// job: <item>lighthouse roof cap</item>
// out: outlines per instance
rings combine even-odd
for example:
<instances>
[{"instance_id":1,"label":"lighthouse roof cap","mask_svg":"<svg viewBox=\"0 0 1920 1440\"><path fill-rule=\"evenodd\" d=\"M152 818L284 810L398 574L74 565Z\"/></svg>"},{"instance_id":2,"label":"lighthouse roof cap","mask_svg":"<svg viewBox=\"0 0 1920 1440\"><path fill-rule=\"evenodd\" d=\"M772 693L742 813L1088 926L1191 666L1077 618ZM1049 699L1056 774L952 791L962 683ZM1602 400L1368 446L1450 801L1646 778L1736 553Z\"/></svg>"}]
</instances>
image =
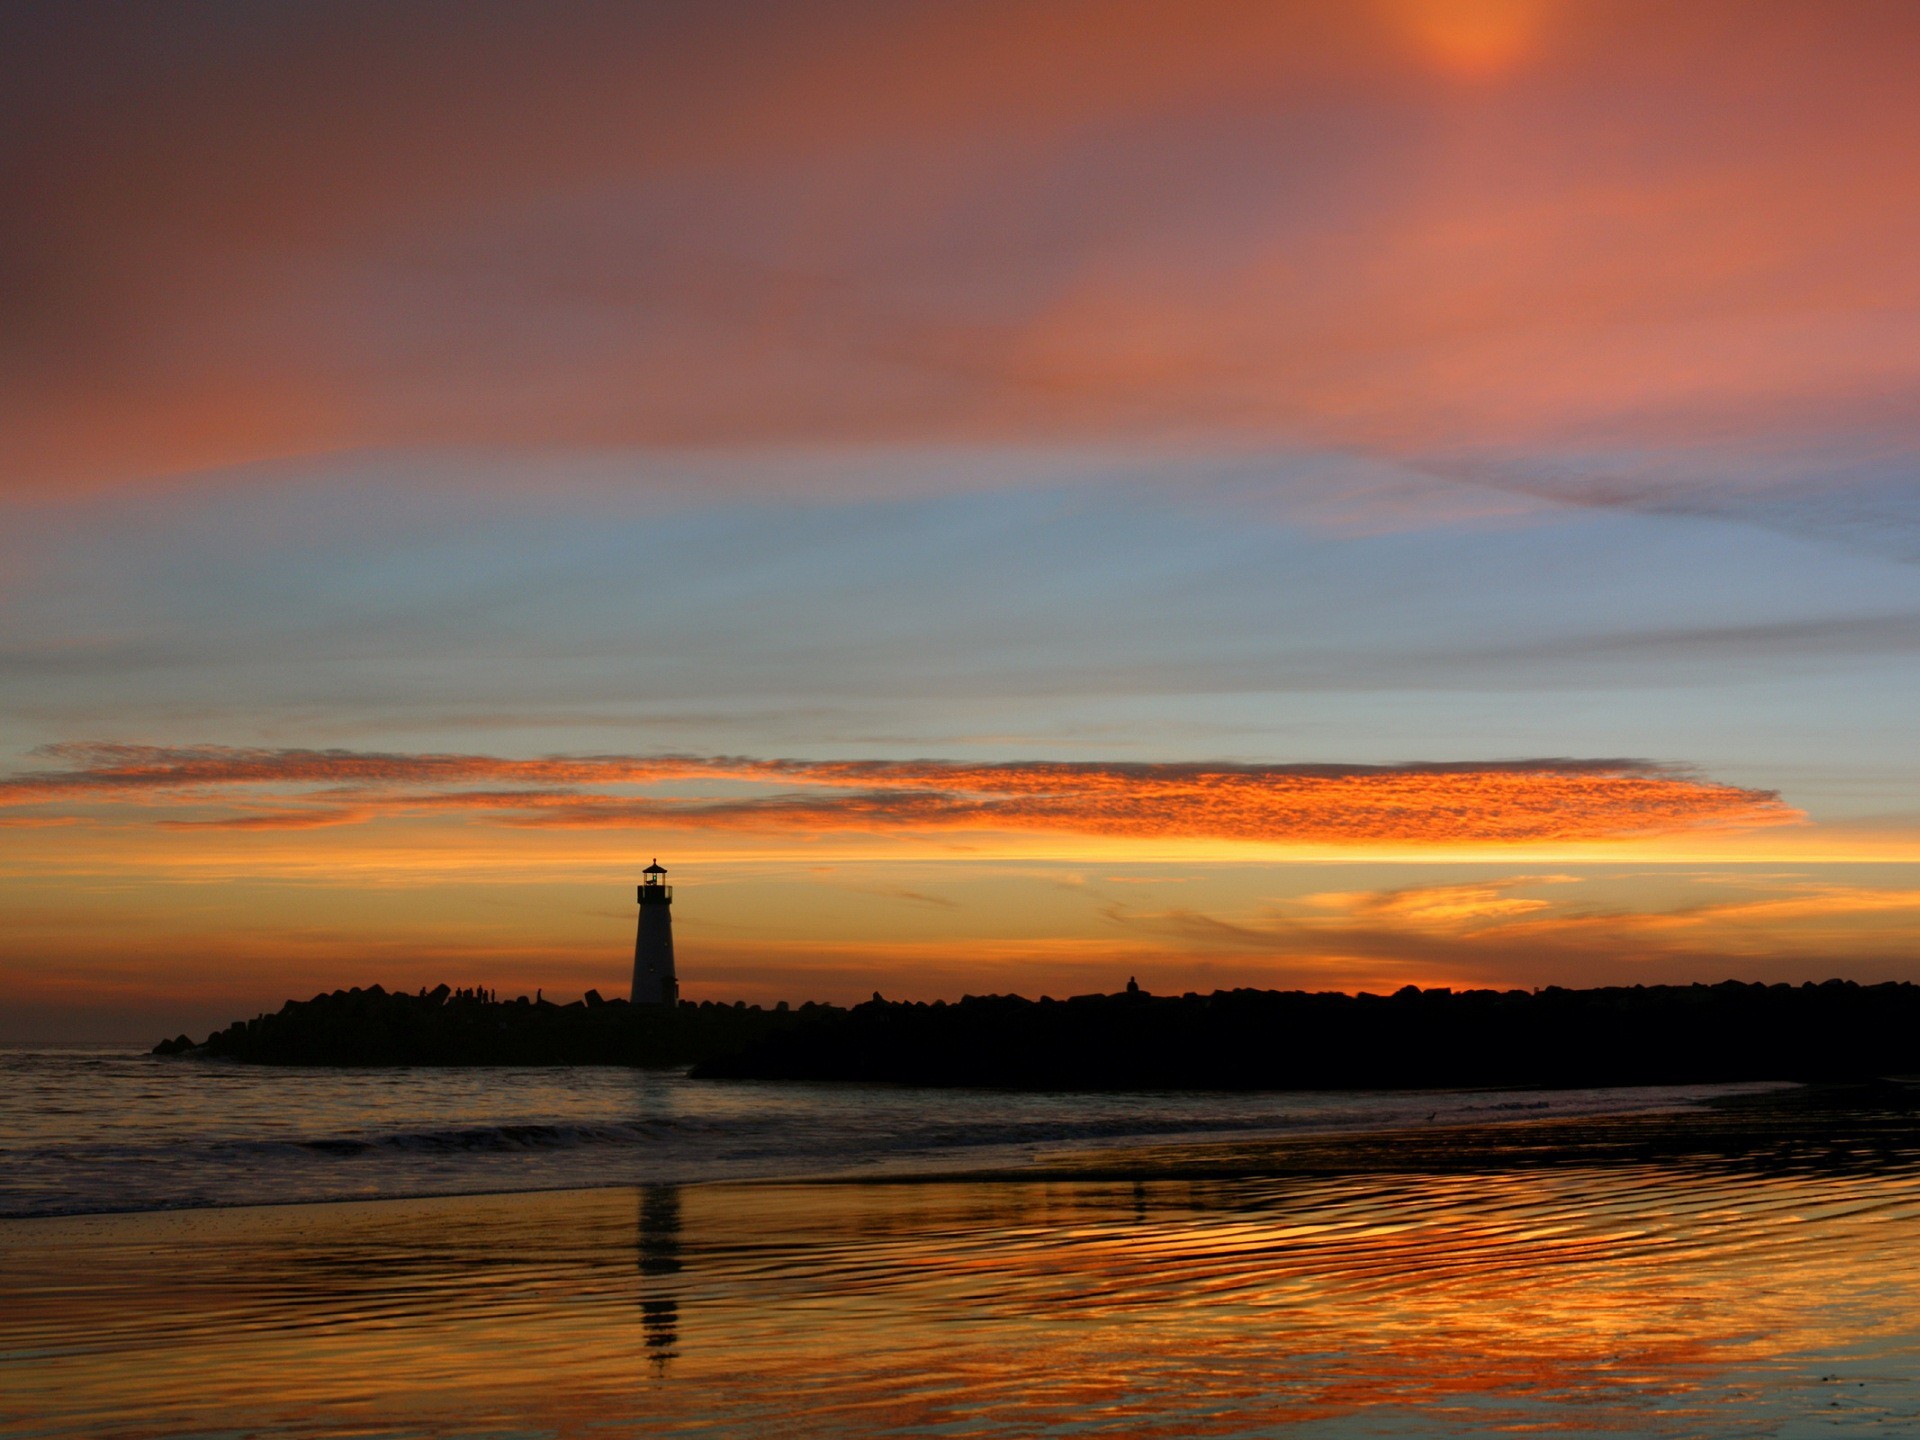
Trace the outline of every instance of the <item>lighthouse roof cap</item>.
<instances>
[{"instance_id":1,"label":"lighthouse roof cap","mask_svg":"<svg viewBox=\"0 0 1920 1440\"><path fill-rule=\"evenodd\" d=\"M666 868L660 865L657 859L642 872L644 874L663 874L667 873Z\"/></svg>"}]
</instances>

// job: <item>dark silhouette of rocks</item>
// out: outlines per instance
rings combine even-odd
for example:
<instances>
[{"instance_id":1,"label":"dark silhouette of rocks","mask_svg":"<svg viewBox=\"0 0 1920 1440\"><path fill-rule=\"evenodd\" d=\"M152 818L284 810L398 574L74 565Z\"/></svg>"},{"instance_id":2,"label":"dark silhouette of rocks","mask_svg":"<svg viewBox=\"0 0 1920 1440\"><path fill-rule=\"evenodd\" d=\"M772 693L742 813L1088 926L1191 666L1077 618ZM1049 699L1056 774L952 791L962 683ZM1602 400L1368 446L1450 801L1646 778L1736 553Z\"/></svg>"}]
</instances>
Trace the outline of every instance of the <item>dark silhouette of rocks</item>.
<instances>
[{"instance_id":1,"label":"dark silhouette of rocks","mask_svg":"<svg viewBox=\"0 0 1920 1440\"><path fill-rule=\"evenodd\" d=\"M693 1068L697 1077L891 1082L1035 1089L1261 1089L1615 1085L1785 1079L1860 1079L1920 1070L1920 987L1901 982L1866 986L1837 980L1815 985L1720 984L1497 992L1406 988L1391 996L1240 990L1157 998L1130 986L1126 993L1033 1001L1016 996L969 997L956 1004L870 1002L759 1037L737 1053L716 1055Z\"/></svg>"},{"instance_id":2,"label":"dark silhouette of rocks","mask_svg":"<svg viewBox=\"0 0 1920 1440\"><path fill-rule=\"evenodd\" d=\"M307 1001L288 1001L279 1011L232 1024L196 1046L184 1035L153 1047L156 1055L192 1054L266 1064L307 1065L511 1065L612 1064L638 1066L679 1066L739 1051L779 1029L803 1022L822 1008L814 1005L771 1011L749 1006L683 1002L675 1006L632 1006L625 999L606 1000L595 994L566 1005L521 996L504 1002L486 991L441 987L411 995L375 986L320 994Z\"/></svg>"},{"instance_id":3,"label":"dark silhouette of rocks","mask_svg":"<svg viewBox=\"0 0 1920 1440\"><path fill-rule=\"evenodd\" d=\"M1122 994L1031 1000L1013 995L930 1002L871 1001L847 1009L816 1004L771 1009L707 1002L636 1006L594 995L567 1005L441 987L414 995L374 988L334 991L228 1027L196 1047L185 1035L159 1044L153 1053L206 1055L259 1063L330 1065L689 1064L695 1077L878 1082L1027 1089L1270 1089L1616 1085L1764 1080L1856 1080L1920 1072L1920 986L1832 981L1817 985L1724 984L1508 991L1406 988L1390 996L1244 990L1156 997L1131 984Z\"/></svg>"}]
</instances>

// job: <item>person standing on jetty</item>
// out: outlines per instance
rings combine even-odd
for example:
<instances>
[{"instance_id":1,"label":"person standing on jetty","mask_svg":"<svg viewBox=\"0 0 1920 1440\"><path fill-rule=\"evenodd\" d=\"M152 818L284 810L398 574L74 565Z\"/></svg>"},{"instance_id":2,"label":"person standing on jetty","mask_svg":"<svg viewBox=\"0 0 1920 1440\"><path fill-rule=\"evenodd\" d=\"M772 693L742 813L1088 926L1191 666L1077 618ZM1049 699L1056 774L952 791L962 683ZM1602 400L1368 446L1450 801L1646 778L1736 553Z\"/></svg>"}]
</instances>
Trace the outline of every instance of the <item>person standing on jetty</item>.
<instances>
[{"instance_id":1,"label":"person standing on jetty","mask_svg":"<svg viewBox=\"0 0 1920 1440\"><path fill-rule=\"evenodd\" d=\"M671 925L672 888L665 883L666 870L656 859L643 871L644 881L638 888L639 913L631 994L632 1004L675 1005L678 999L678 985L674 961Z\"/></svg>"}]
</instances>

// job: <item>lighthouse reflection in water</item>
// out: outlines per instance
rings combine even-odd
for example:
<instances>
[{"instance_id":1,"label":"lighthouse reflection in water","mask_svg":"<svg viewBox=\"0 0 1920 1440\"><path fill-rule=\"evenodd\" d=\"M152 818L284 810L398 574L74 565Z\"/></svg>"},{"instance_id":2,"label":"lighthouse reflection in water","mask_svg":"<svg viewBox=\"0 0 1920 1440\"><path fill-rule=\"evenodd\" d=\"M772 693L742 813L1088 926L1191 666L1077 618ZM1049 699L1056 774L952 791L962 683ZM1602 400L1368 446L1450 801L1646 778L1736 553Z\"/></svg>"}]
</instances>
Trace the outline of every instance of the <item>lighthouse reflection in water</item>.
<instances>
[{"instance_id":1,"label":"lighthouse reflection in water","mask_svg":"<svg viewBox=\"0 0 1920 1440\"><path fill-rule=\"evenodd\" d=\"M670 1362L677 1354L679 1310L675 1279L681 1271L681 1197L678 1185L648 1185L640 1188L637 1245L638 1268L641 1279L640 1300L645 1349L654 1373L664 1375Z\"/></svg>"}]
</instances>

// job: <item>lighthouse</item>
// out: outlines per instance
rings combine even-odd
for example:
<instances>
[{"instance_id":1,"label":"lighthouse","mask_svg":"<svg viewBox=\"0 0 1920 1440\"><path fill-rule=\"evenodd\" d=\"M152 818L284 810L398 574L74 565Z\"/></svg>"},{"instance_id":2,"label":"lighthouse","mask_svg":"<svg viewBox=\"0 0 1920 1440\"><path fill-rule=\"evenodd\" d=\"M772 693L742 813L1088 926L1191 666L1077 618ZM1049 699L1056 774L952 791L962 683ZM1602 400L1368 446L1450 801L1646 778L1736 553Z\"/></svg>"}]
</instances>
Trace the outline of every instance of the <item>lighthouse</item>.
<instances>
[{"instance_id":1,"label":"lighthouse","mask_svg":"<svg viewBox=\"0 0 1920 1440\"><path fill-rule=\"evenodd\" d=\"M678 985L675 971L671 925L672 888L665 883L666 870L656 860L643 871L644 881L638 888L639 910L631 998L633 1004L675 1005L678 999Z\"/></svg>"}]
</instances>

